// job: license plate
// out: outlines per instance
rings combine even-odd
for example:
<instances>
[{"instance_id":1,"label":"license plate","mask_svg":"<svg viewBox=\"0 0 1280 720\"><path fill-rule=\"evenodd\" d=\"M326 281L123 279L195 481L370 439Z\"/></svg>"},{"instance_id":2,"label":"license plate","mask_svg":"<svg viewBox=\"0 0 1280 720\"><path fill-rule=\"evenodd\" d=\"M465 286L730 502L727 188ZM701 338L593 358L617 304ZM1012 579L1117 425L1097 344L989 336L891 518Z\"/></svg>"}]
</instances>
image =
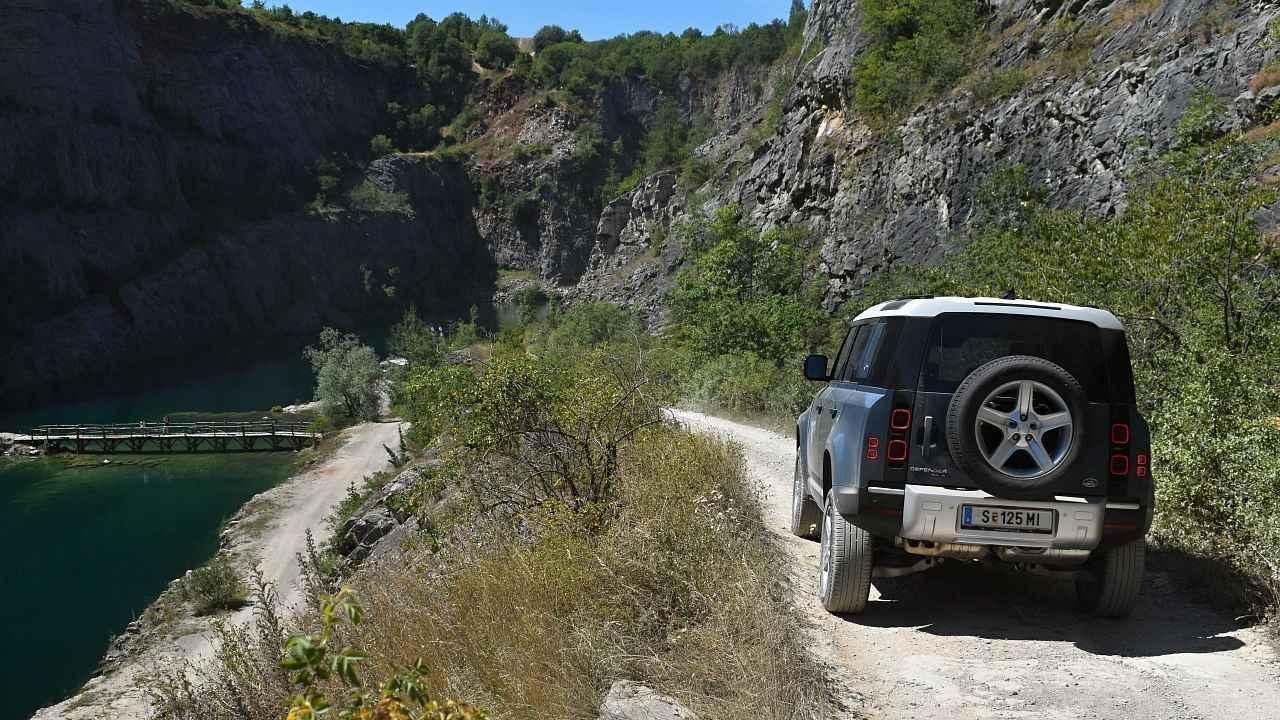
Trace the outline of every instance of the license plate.
<instances>
[{"instance_id":1,"label":"license plate","mask_svg":"<svg viewBox=\"0 0 1280 720\"><path fill-rule=\"evenodd\" d=\"M961 511L961 528L966 529L995 530L1051 534L1053 530L1054 510L963 505Z\"/></svg>"}]
</instances>

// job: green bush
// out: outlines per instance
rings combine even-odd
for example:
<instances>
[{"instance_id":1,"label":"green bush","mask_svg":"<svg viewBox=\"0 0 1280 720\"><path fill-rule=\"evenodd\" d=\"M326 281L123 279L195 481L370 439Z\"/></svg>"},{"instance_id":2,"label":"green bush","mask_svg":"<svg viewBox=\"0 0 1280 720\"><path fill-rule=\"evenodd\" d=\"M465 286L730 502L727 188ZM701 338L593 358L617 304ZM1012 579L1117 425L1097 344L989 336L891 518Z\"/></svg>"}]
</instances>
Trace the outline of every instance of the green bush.
<instances>
[{"instance_id":1,"label":"green bush","mask_svg":"<svg viewBox=\"0 0 1280 720\"><path fill-rule=\"evenodd\" d=\"M684 397L695 404L742 414L770 418L786 418L798 414L807 406L815 391L815 386L805 381L799 369L799 364L780 368L777 364L748 353L719 355L702 364L691 373L683 387Z\"/></svg>"},{"instance_id":2,"label":"green bush","mask_svg":"<svg viewBox=\"0 0 1280 720\"><path fill-rule=\"evenodd\" d=\"M384 134L379 134L370 139L370 149L374 158L380 158L397 152L392 140Z\"/></svg>"},{"instance_id":3,"label":"green bush","mask_svg":"<svg viewBox=\"0 0 1280 720\"><path fill-rule=\"evenodd\" d=\"M445 455L457 468L487 468L482 472L459 471L481 502L500 502L522 508L556 500L576 506L609 499L616 480L618 450L638 431L661 421L661 404L670 400L649 383L642 366L601 349L584 353L569 364L530 354L522 347L500 347L479 375L467 367L444 366L411 372L400 391L414 437L425 446L442 439L454 444Z\"/></svg>"},{"instance_id":4,"label":"green bush","mask_svg":"<svg viewBox=\"0 0 1280 720\"><path fill-rule=\"evenodd\" d=\"M360 341L355 335L342 333L334 328L325 328L320 336L318 345L306 348L304 355L311 364L316 377L316 399L324 403L326 414L338 414L354 420L369 420L377 416L379 396L383 383L381 370L374 350Z\"/></svg>"},{"instance_id":5,"label":"green bush","mask_svg":"<svg viewBox=\"0 0 1280 720\"><path fill-rule=\"evenodd\" d=\"M407 193L390 191L386 190L370 179L365 179L362 183L353 189L348 196L348 204L350 208L368 212L383 212L410 215L413 211Z\"/></svg>"},{"instance_id":6,"label":"green bush","mask_svg":"<svg viewBox=\"0 0 1280 720\"><path fill-rule=\"evenodd\" d=\"M548 324L535 333L536 338L532 343L535 348L550 352L576 352L584 348L590 348L619 341L636 341L642 333L640 324L634 315L628 310L608 302L577 303L549 319Z\"/></svg>"},{"instance_id":7,"label":"green bush","mask_svg":"<svg viewBox=\"0 0 1280 720\"><path fill-rule=\"evenodd\" d=\"M709 247L678 275L676 286L668 296L677 335L694 352L707 358L727 353L750 353L779 365L800 357L813 341L819 328L825 336L825 320L821 311L819 289L806 280L809 250L806 236L802 231L777 229L762 234L748 225L736 205L719 209L712 220L693 234L705 233Z\"/></svg>"},{"instance_id":8,"label":"green bush","mask_svg":"<svg viewBox=\"0 0 1280 720\"><path fill-rule=\"evenodd\" d=\"M225 554L218 554L205 565L192 571L184 577L180 585L180 592L184 599L193 604L196 613L201 615L214 613L222 610L240 608L247 600L247 588Z\"/></svg>"},{"instance_id":9,"label":"green bush","mask_svg":"<svg viewBox=\"0 0 1280 720\"><path fill-rule=\"evenodd\" d=\"M974 36L980 25L979 3L969 0L864 0L860 6L862 28L870 42L855 61L852 74L853 96L857 109L873 115L890 115L913 107L915 103L949 88L968 71Z\"/></svg>"}]
</instances>

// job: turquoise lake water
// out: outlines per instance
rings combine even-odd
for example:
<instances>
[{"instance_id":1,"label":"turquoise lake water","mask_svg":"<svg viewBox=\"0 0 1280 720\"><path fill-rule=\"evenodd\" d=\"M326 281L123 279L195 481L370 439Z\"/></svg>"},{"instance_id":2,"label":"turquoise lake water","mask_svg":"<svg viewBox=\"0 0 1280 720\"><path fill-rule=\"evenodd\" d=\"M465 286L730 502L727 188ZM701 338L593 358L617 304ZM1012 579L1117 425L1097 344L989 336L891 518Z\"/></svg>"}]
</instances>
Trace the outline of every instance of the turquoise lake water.
<instances>
[{"instance_id":1,"label":"turquoise lake water","mask_svg":"<svg viewBox=\"0 0 1280 720\"><path fill-rule=\"evenodd\" d=\"M288 477L294 454L264 452L191 455L117 454L104 466L104 456L66 456L33 460L0 458L0 544L6 556L0 567L0 672L5 690L0 695L0 720L26 720L34 710L68 696L89 678L108 645L174 578L203 563L216 552L219 526L251 497ZM163 384L131 395L60 404L19 413L0 413L0 429L14 430L42 423L84 423L153 420L181 411L222 412L253 411L310 399L311 373L300 356L295 360L259 363L242 370L204 373L189 381Z\"/></svg>"}]
</instances>

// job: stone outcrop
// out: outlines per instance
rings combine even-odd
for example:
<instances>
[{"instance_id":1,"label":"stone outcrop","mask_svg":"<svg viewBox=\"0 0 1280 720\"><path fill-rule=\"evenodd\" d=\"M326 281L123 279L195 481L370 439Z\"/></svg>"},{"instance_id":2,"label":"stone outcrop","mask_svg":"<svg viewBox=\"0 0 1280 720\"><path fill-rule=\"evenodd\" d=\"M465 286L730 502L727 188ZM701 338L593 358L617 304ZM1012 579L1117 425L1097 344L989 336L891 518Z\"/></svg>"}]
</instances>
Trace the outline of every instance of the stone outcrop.
<instances>
[{"instance_id":1,"label":"stone outcrop","mask_svg":"<svg viewBox=\"0 0 1280 720\"><path fill-rule=\"evenodd\" d=\"M696 720L697 715L682 705L675 699L645 686L629 681L616 681L611 687L601 706L598 720Z\"/></svg>"},{"instance_id":2,"label":"stone outcrop","mask_svg":"<svg viewBox=\"0 0 1280 720\"><path fill-rule=\"evenodd\" d=\"M341 570L346 573L393 551L419 531L419 520L406 510L408 498L429 478L433 463L427 462L403 470L384 486L370 495L353 515L339 527L335 535L334 548L343 559Z\"/></svg>"}]
</instances>

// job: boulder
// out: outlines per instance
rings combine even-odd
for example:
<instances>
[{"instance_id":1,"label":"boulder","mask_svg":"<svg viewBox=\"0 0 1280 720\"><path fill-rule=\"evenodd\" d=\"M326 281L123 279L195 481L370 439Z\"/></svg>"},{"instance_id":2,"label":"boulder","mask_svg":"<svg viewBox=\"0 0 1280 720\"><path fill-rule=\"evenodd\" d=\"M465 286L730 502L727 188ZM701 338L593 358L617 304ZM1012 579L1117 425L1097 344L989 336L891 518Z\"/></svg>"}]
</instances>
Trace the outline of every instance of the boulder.
<instances>
[{"instance_id":1,"label":"boulder","mask_svg":"<svg viewBox=\"0 0 1280 720\"><path fill-rule=\"evenodd\" d=\"M696 720L697 715L673 698L640 684L629 681L617 681L611 687L600 708L599 720Z\"/></svg>"}]
</instances>

